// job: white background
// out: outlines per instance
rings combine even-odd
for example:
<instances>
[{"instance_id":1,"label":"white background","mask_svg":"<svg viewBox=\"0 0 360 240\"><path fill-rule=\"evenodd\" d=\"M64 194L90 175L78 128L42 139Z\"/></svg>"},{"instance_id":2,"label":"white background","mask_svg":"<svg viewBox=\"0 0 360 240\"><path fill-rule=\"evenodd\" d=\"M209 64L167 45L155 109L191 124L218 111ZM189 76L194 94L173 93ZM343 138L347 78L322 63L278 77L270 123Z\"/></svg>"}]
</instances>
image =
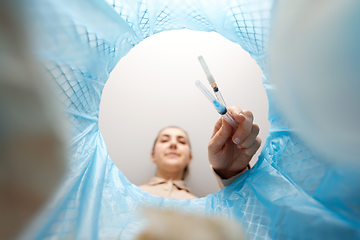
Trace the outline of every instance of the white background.
<instances>
[{"instance_id":1,"label":"white background","mask_svg":"<svg viewBox=\"0 0 360 240\"><path fill-rule=\"evenodd\" d=\"M211 90L204 73L197 59L199 55L203 56L219 87L228 106L236 105L243 109L251 110L255 117L255 123L261 127L260 136L264 144L269 126L267 118L268 104L265 91L262 85L262 72L250 55L237 44L233 43L216 33L197 32L189 30L174 30L157 34L142 41L123 57L112 72L103 92L100 108L100 131L104 138L111 158L128 179L136 185L142 184L155 175L155 166L151 161L150 155L154 141L160 129L170 125L176 125L188 131L192 148L193 160L190 166L190 173L186 181L193 194L200 197L219 191L219 187L209 166L207 155L207 145L215 123L219 116L209 101L198 89L195 85L195 80L200 80ZM252 160L251 165L254 165L260 152Z\"/></svg>"}]
</instances>

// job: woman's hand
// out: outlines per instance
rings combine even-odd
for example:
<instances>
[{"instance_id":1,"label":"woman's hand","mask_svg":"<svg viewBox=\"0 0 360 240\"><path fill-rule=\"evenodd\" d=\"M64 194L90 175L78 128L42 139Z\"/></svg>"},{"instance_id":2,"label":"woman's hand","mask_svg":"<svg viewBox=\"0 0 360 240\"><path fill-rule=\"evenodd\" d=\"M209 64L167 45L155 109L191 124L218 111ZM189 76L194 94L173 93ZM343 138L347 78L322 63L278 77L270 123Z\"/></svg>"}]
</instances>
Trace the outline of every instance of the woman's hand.
<instances>
[{"instance_id":1,"label":"woman's hand","mask_svg":"<svg viewBox=\"0 0 360 240\"><path fill-rule=\"evenodd\" d=\"M253 156L259 148L261 144L261 140L258 136L259 132L259 126L253 123L253 115L251 111L244 111L237 107L230 107L228 110L233 116L235 120L239 125L235 132L230 124L225 121L222 117L216 122L213 134L209 142L208 149L208 155L210 163L217 174L224 179L228 179L236 175L245 169Z\"/></svg>"}]
</instances>

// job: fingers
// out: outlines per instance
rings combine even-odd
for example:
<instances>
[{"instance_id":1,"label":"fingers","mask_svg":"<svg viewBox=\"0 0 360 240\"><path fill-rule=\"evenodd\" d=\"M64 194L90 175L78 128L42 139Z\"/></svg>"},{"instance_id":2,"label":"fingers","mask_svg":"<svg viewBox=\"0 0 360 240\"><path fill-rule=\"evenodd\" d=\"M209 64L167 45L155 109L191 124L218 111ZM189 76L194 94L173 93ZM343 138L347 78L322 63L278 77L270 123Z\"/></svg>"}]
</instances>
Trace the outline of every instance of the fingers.
<instances>
[{"instance_id":1,"label":"fingers","mask_svg":"<svg viewBox=\"0 0 360 240\"><path fill-rule=\"evenodd\" d=\"M258 137L257 137L254 142L252 146L249 148L244 150L244 151L246 155L252 157L257 151L260 148L261 144L261 139Z\"/></svg>"},{"instance_id":2,"label":"fingers","mask_svg":"<svg viewBox=\"0 0 360 240\"><path fill-rule=\"evenodd\" d=\"M233 130L230 124L228 123L221 117L222 118L219 118L215 125L213 135L209 143L208 149L212 152L217 152L222 149L225 144L229 138L230 138L233 131Z\"/></svg>"},{"instance_id":3,"label":"fingers","mask_svg":"<svg viewBox=\"0 0 360 240\"><path fill-rule=\"evenodd\" d=\"M254 150L256 151L260 146L261 142L260 138L256 139L259 133L259 126L253 123L253 115L251 111L244 111L239 108L235 106L228 109L233 116L235 120L239 125L235 132L234 131L230 124L226 122L223 118L218 119L215 125L213 133L208 147L211 152L216 152L222 149L229 138L232 138L232 141L236 144L238 148L242 148L250 153Z\"/></svg>"},{"instance_id":4,"label":"fingers","mask_svg":"<svg viewBox=\"0 0 360 240\"><path fill-rule=\"evenodd\" d=\"M245 121L246 120L246 116L244 115L244 111L239 108L240 107L234 106L228 109L229 111L232 115L237 123L239 123L239 124Z\"/></svg>"},{"instance_id":5,"label":"fingers","mask_svg":"<svg viewBox=\"0 0 360 240\"><path fill-rule=\"evenodd\" d=\"M239 144L237 145L240 146L242 148L250 148L254 143L258 135L260 130L258 125L254 124L253 123L252 128L250 134Z\"/></svg>"},{"instance_id":6,"label":"fingers","mask_svg":"<svg viewBox=\"0 0 360 240\"><path fill-rule=\"evenodd\" d=\"M251 134L253 126L253 115L251 111L241 111L241 112L236 114L238 119L240 120L239 125L237 129L232 137L233 142L237 145L239 145L239 143L241 143Z\"/></svg>"},{"instance_id":7,"label":"fingers","mask_svg":"<svg viewBox=\"0 0 360 240\"><path fill-rule=\"evenodd\" d=\"M219 118L215 124L213 133L211 137L212 138L213 138L215 134L219 131L222 125L222 118Z\"/></svg>"}]
</instances>

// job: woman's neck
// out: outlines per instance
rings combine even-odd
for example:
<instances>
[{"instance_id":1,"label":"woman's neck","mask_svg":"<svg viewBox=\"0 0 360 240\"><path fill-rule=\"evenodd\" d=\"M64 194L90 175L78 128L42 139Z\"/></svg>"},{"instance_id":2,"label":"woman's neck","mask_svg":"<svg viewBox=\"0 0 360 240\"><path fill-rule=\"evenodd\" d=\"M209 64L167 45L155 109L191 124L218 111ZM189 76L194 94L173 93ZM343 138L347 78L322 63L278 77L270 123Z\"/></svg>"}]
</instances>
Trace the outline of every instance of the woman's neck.
<instances>
[{"instance_id":1,"label":"woman's neck","mask_svg":"<svg viewBox=\"0 0 360 240\"><path fill-rule=\"evenodd\" d=\"M171 179L174 180L182 180L182 174L183 174L182 172L176 173L163 172L158 170L156 173L156 177L157 177L167 180Z\"/></svg>"}]
</instances>

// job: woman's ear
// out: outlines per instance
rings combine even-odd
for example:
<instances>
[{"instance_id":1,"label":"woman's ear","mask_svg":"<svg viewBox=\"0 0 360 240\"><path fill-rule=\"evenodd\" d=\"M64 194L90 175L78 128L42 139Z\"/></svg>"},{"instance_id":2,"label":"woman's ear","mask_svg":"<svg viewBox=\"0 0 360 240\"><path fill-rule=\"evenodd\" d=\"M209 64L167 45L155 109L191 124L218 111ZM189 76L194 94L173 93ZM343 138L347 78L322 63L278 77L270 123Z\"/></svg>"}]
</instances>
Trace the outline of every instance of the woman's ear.
<instances>
[{"instance_id":1,"label":"woman's ear","mask_svg":"<svg viewBox=\"0 0 360 240\"><path fill-rule=\"evenodd\" d=\"M156 162L154 154L154 151L152 151L151 155L151 159L154 164Z\"/></svg>"},{"instance_id":2,"label":"woman's ear","mask_svg":"<svg viewBox=\"0 0 360 240\"><path fill-rule=\"evenodd\" d=\"M188 163L189 165L192 160L192 155L190 153L189 161Z\"/></svg>"}]
</instances>

